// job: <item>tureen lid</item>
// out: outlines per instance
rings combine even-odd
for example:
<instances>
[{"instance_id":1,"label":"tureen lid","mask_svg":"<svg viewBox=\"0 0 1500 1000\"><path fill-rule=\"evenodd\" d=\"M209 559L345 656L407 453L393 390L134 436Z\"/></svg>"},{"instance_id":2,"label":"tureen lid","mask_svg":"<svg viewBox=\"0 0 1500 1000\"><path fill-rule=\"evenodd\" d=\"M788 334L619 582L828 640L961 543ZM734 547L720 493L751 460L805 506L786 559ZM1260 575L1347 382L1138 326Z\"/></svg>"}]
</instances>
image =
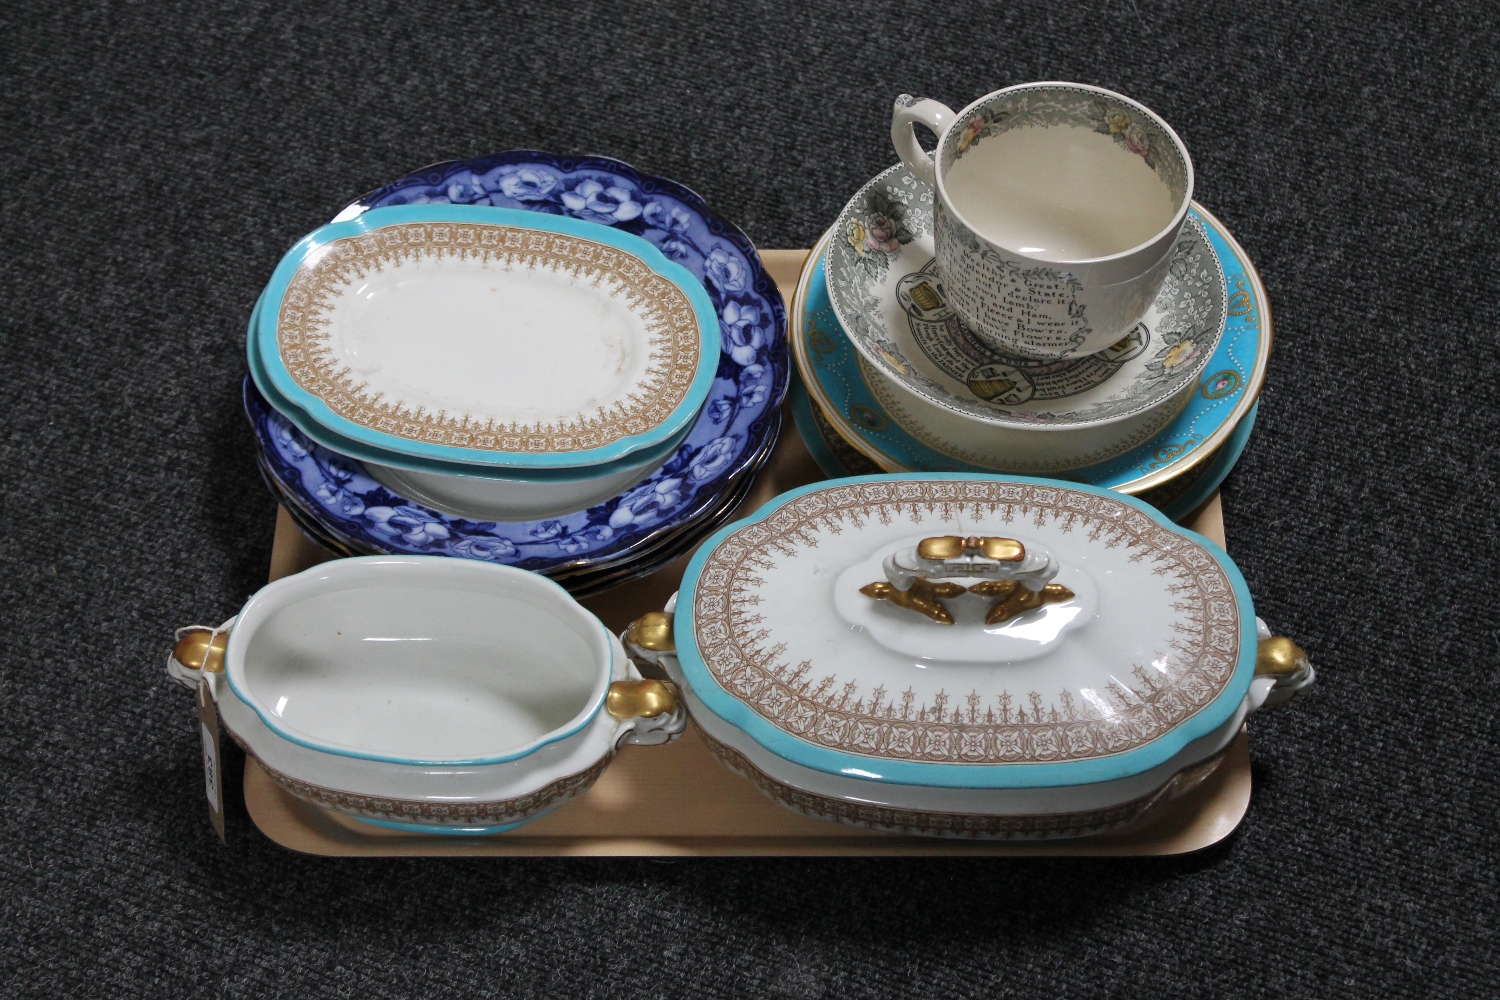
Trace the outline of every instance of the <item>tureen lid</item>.
<instances>
[{"instance_id":1,"label":"tureen lid","mask_svg":"<svg viewBox=\"0 0 1500 1000\"><path fill-rule=\"evenodd\" d=\"M782 757L818 770L898 783L959 787L1033 787L1113 780L1150 769L1229 721L1244 700L1256 665L1257 620L1242 576L1223 549L1133 498L1104 489L1044 479L958 474L844 478L791 491L712 536L689 563L676 606L675 643L685 678L703 705Z\"/></svg>"},{"instance_id":2,"label":"tureen lid","mask_svg":"<svg viewBox=\"0 0 1500 1000\"><path fill-rule=\"evenodd\" d=\"M575 468L600 465L667 442L695 420L715 377L720 355L720 325L709 295L691 273L636 235L577 219L487 206L417 205L372 209L352 219L325 225L298 242L279 263L268 285L253 344L276 391L326 429L368 447L422 459L514 468Z\"/></svg>"}]
</instances>

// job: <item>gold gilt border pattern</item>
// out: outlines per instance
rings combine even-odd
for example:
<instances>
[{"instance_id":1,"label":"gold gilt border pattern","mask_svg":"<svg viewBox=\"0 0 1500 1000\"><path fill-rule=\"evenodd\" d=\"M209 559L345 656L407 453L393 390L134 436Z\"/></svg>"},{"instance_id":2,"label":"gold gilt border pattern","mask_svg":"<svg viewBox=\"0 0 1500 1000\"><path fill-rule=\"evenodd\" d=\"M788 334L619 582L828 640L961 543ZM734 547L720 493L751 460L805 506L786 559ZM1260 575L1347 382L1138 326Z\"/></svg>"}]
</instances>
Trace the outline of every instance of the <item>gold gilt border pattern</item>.
<instances>
[{"instance_id":1,"label":"gold gilt border pattern","mask_svg":"<svg viewBox=\"0 0 1500 1000\"><path fill-rule=\"evenodd\" d=\"M696 375L702 349L698 319L685 292L625 250L585 239L498 225L410 224L389 226L329 243L324 252L295 272L281 300L278 318L278 346L283 364L298 386L359 427L405 439L458 448L519 453L566 453L602 447L661 425L684 401ZM650 340L649 364L643 380L614 405L552 423L509 424L409 406L373 391L340 363L329 346L328 313L345 290L368 274L426 258L478 259L505 268L545 268L603 288L643 318Z\"/></svg>"},{"instance_id":2,"label":"gold gilt border pattern","mask_svg":"<svg viewBox=\"0 0 1500 1000\"><path fill-rule=\"evenodd\" d=\"M774 726L806 742L844 752L880 758L956 764L1033 763L1091 759L1126 752L1160 737L1209 703L1228 685L1238 663L1242 628L1238 603L1227 573L1204 547L1170 530L1129 504L1095 493L1021 483L919 480L852 484L810 492L731 534L708 555L698 579L693 603L695 640L699 654L718 684ZM858 681L820 674L812 660L793 663L757 609L763 572L818 545L818 535L858 529L868 522L976 519L986 515L1087 532L1090 539L1108 547L1125 546L1132 561L1149 560L1153 573L1163 577L1177 613L1168 673L1137 664L1131 686L1117 679L1095 694L1104 708L1064 690L1051 704L1036 690L1018 698L1005 691L987 699L976 691L955 697L940 691L929 703L917 704L912 691L863 690Z\"/></svg>"},{"instance_id":3,"label":"gold gilt border pattern","mask_svg":"<svg viewBox=\"0 0 1500 1000\"><path fill-rule=\"evenodd\" d=\"M751 781L763 794L784 807L810 817L895 834L993 840L1028 840L1073 838L1120 832L1141 824L1155 808L1182 797L1205 781L1225 759L1227 749L1176 773L1158 789L1136 800L1102 809L1069 813L1005 816L908 810L847 801L806 791L780 781L759 770L744 754L700 729L711 752L726 767Z\"/></svg>"},{"instance_id":4,"label":"gold gilt border pattern","mask_svg":"<svg viewBox=\"0 0 1500 1000\"><path fill-rule=\"evenodd\" d=\"M438 802L390 798L339 791L296 779L272 767L254 753L239 736L231 732L233 738L281 788L297 798L323 808L364 818L403 823L439 826L498 826L523 822L586 790L598 779L613 757L611 752L583 771L561 778L525 795L510 799L485 802Z\"/></svg>"}]
</instances>

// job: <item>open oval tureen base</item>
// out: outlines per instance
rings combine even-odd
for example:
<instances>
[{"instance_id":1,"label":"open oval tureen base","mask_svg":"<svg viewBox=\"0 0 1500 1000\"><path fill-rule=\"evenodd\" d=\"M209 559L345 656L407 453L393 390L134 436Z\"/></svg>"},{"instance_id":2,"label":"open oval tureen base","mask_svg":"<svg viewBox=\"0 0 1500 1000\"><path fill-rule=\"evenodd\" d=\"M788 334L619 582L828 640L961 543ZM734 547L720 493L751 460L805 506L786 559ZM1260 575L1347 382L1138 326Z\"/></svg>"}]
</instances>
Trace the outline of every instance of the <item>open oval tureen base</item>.
<instances>
[{"instance_id":1,"label":"open oval tureen base","mask_svg":"<svg viewBox=\"0 0 1500 1000\"><path fill-rule=\"evenodd\" d=\"M223 643L221 662L177 658L185 666L201 665L224 726L279 786L298 799L377 825L425 833L476 834L501 832L540 815L591 787L622 743L666 743L681 733L686 717L665 685L642 679L615 637L559 586L534 573L468 560L427 557L365 557L336 560L274 582L251 597L239 614L209 640Z\"/></svg>"}]
</instances>

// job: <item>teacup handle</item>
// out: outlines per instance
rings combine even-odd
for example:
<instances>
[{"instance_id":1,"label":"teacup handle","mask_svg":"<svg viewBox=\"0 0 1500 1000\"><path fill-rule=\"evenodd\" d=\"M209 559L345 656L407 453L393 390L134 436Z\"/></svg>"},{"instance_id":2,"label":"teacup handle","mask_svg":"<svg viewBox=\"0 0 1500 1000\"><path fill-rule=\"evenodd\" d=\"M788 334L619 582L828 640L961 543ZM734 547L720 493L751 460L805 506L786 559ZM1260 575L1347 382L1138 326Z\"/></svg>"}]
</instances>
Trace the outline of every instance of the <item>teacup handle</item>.
<instances>
[{"instance_id":1,"label":"teacup handle","mask_svg":"<svg viewBox=\"0 0 1500 1000\"><path fill-rule=\"evenodd\" d=\"M919 99L903 94L895 101L891 129L891 138L896 151L907 167L921 180L931 187L936 187L934 156L923 150L914 133L914 125L922 124L940 136L954 119L955 113L941 102L930 99Z\"/></svg>"}]
</instances>

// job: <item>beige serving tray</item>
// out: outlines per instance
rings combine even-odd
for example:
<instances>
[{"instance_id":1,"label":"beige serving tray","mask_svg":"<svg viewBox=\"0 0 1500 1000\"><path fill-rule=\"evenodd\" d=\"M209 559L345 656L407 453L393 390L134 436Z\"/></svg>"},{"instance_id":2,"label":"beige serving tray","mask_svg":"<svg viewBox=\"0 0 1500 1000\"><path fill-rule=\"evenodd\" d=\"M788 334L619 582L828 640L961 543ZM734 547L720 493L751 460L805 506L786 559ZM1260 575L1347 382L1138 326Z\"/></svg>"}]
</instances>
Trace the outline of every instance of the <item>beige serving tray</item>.
<instances>
[{"instance_id":1,"label":"beige serving tray","mask_svg":"<svg viewBox=\"0 0 1500 1000\"><path fill-rule=\"evenodd\" d=\"M1249 804L1251 780L1247 737L1243 729L1230 748L1224 764L1196 790L1161 810L1149 827L1127 834L1057 842L1004 843L906 837L870 832L805 817L766 799L751 783L715 761L691 724L681 740L663 747L624 746L594 786L577 798L511 832L485 837L460 837L403 833L367 825L297 800L281 790L250 755L245 758L244 785L245 802L254 824L275 843L299 852L332 856L624 856L837 855L1136 856L1181 854L1201 849L1226 838L1241 821ZM617 634L641 613L659 609L676 589L690 557L685 556L651 576L618 587L582 602ZM783 491L824 479L787 417L780 442L735 516L746 515ZM274 580L336 557L301 534L285 511L279 509L269 577ZM783 289L793 289L807 250L763 251L768 271ZM1222 545L1224 538L1220 500L1217 493L1186 524Z\"/></svg>"}]
</instances>

